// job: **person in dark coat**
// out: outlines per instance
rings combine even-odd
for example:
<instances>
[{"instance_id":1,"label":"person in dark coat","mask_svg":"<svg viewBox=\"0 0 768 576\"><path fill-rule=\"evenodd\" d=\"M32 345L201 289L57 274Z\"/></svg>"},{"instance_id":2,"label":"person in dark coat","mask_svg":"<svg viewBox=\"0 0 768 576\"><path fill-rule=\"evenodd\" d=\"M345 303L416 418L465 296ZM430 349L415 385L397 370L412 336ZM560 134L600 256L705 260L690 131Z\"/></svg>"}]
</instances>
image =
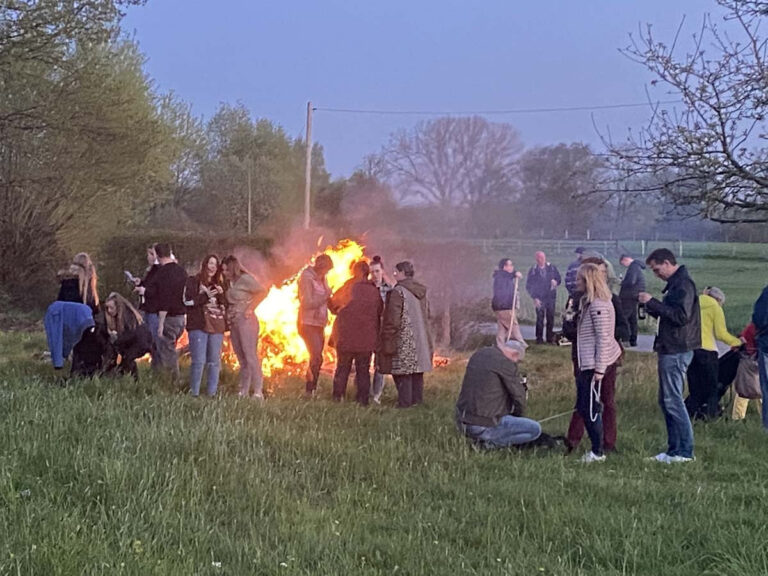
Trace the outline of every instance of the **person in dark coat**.
<instances>
[{"instance_id":1,"label":"person in dark coat","mask_svg":"<svg viewBox=\"0 0 768 576\"><path fill-rule=\"evenodd\" d=\"M427 288L414 279L414 268L409 261L397 263L395 273L397 283L387 296L383 317L378 353L381 374L392 374L398 391L398 408L406 408L423 402L424 373L432 370L433 343L428 321L429 317L429 307L427 297Z\"/></svg>"},{"instance_id":2,"label":"person in dark coat","mask_svg":"<svg viewBox=\"0 0 768 576\"><path fill-rule=\"evenodd\" d=\"M557 286L561 284L561 275L555 266L546 261L546 255L540 251L536 253L536 264L529 269L526 281L526 290L533 300L536 311L536 344L543 344L544 324L546 319L546 339L548 343L554 343L554 319L557 290Z\"/></svg>"},{"instance_id":3,"label":"person in dark coat","mask_svg":"<svg viewBox=\"0 0 768 576\"><path fill-rule=\"evenodd\" d=\"M657 277L667 281L662 302L645 291L638 295L639 303L645 304L648 314L659 319L658 333L654 342L654 349L658 355L659 393L659 403L664 416L668 435L668 449L653 458L661 463L682 463L694 460L694 441L692 424L683 400L683 392L687 368L693 359L693 351L701 346L701 321L699 300L695 284L688 273L686 267L678 264L674 255L670 250L662 248L653 251L646 259L646 263Z\"/></svg>"},{"instance_id":4,"label":"person in dark coat","mask_svg":"<svg viewBox=\"0 0 768 576\"><path fill-rule=\"evenodd\" d=\"M623 312L629 328L629 345L633 347L637 346L638 326L638 296L640 292L645 292L646 286L643 271L646 265L627 254L623 254L620 259L621 265L627 268L626 272L622 280L619 295Z\"/></svg>"},{"instance_id":5,"label":"person in dark coat","mask_svg":"<svg viewBox=\"0 0 768 576\"><path fill-rule=\"evenodd\" d=\"M365 261L359 261L353 265L353 279L347 283L351 282L345 305L338 310L335 324L336 332L335 346L337 351L337 365L333 381L333 399L340 402L345 396L348 379L353 362L355 366L355 379L357 391L356 400L361 405L368 405L371 378L370 373L371 358L376 348L383 305L378 287L368 279L369 267ZM333 311L334 302L332 298L330 305Z\"/></svg>"},{"instance_id":6,"label":"person in dark coat","mask_svg":"<svg viewBox=\"0 0 768 576\"><path fill-rule=\"evenodd\" d=\"M577 290L576 281L577 273L582 261L585 250L583 247L578 247L573 251L576 255L576 259L570 263L567 269L565 277L565 286L568 293L569 297L573 297Z\"/></svg>"},{"instance_id":7,"label":"person in dark coat","mask_svg":"<svg viewBox=\"0 0 768 576\"><path fill-rule=\"evenodd\" d=\"M492 307L497 319L497 345L501 346L510 338L525 344L519 325L516 312L519 308L519 297L517 286L523 274L516 270L511 259L505 258L499 261L498 269L493 272L493 292Z\"/></svg>"},{"instance_id":8,"label":"person in dark coat","mask_svg":"<svg viewBox=\"0 0 768 576\"><path fill-rule=\"evenodd\" d=\"M113 292L107 298L104 304L105 320L103 327L107 343L104 358L104 373L129 374L138 381L138 371L136 361L152 350L152 335L143 320L139 311L135 309L131 303L121 295Z\"/></svg>"}]
</instances>

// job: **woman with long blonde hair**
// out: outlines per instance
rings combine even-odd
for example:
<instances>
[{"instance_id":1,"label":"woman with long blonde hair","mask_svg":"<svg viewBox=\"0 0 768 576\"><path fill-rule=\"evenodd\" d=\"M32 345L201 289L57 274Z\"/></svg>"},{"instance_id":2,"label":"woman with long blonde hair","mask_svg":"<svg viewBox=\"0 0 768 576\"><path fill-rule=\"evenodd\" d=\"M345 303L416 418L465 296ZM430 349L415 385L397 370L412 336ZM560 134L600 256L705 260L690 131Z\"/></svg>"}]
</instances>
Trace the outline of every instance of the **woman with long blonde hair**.
<instances>
[{"instance_id":1,"label":"woman with long blonde hair","mask_svg":"<svg viewBox=\"0 0 768 576\"><path fill-rule=\"evenodd\" d=\"M621 348L614 336L616 318L612 300L612 294L604 274L596 264L587 263L579 267L576 282L578 290L582 295L577 331L577 354L578 364L576 409L583 419L591 442L591 450L584 455L582 462L588 463L604 461L603 444L602 406L600 401L603 379L615 380L616 364L621 355Z\"/></svg>"},{"instance_id":2,"label":"woman with long blonde hair","mask_svg":"<svg viewBox=\"0 0 768 576\"><path fill-rule=\"evenodd\" d=\"M127 373L138 379L136 360L151 351L152 337L139 312L130 302L119 293L112 292L104 302L105 321L103 327L106 332L105 337L108 343L105 355L105 372Z\"/></svg>"},{"instance_id":3,"label":"woman with long blonde hair","mask_svg":"<svg viewBox=\"0 0 768 576\"><path fill-rule=\"evenodd\" d=\"M95 267L89 255L83 252L76 255L67 269L60 274L60 288L57 300L81 303L90 307L97 325L99 321L99 299L97 287L97 276ZM91 377L101 369L104 344L98 331L94 329L85 331L77 345L73 349L71 375Z\"/></svg>"}]
</instances>

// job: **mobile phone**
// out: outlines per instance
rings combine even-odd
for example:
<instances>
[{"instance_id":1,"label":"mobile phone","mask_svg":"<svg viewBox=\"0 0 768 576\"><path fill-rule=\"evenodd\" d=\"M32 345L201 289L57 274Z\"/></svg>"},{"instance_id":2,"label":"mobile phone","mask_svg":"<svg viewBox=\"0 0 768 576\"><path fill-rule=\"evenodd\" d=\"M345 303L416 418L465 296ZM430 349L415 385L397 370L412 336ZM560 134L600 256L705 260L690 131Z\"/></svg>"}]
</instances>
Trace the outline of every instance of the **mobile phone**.
<instances>
[{"instance_id":1,"label":"mobile phone","mask_svg":"<svg viewBox=\"0 0 768 576\"><path fill-rule=\"evenodd\" d=\"M124 274L127 282L131 284L135 284L135 278L130 271L126 270L124 270Z\"/></svg>"}]
</instances>

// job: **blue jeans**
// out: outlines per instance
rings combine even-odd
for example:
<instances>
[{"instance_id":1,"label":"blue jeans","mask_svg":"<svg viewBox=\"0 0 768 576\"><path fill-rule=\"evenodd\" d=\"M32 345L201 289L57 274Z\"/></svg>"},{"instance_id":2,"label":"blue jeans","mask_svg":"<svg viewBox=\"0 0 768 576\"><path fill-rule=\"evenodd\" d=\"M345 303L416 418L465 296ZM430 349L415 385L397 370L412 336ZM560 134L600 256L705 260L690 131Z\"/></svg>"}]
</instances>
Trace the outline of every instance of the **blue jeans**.
<instances>
[{"instance_id":1,"label":"blue jeans","mask_svg":"<svg viewBox=\"0 0 768 576\"><path fill-rule=\"evenodd\" d=\"M191 358L190 375L190 394L195 397L199 395L204 368L208 367L207 382L207 395L212 397L216 395L218 387L221 364L221 351L224 334L212 334L199 330L193 330L188 332L189 338L189 346Z\"/></svg>"},{"instance_id":2,"label":"blue jeans","mask_svg":"<svg viewBox=\"0 0 768 576\"><path fill-rule=\"evenodd\" d=\"M665 419L668 437L668 448L666 453L671 456L693 457L694 441L692 425L684 403L683 396L684 383L687 369L693 357L693 351L683 353L673 354L658 354L658 365L659 387L658 400Z\"/></svg>"},{"instance_id":3,"label":"blue jeans","mask_svg":"<svg viewBox=\"0 0 768 576\"><path fill-rule=\"evenodd\" d=\"M501 418L498 425L494 427L488 427L472 425L463 425L464 433L469 437L495 447L504 447L528 443L537 439L541 434L541 427L539 423L531 419L506 415Z\"/></svg>"},{"instance_id":4,"label":"blue jeans","mask_svg":"<svg viewBox=\"0 0 768 576\"><path fill-rule=\"evenodd\" d=\"M768 430L768 351L758 350L758 363L760 384L762 395L762 421L764 429Z\"/></svg>"}]
</instances>

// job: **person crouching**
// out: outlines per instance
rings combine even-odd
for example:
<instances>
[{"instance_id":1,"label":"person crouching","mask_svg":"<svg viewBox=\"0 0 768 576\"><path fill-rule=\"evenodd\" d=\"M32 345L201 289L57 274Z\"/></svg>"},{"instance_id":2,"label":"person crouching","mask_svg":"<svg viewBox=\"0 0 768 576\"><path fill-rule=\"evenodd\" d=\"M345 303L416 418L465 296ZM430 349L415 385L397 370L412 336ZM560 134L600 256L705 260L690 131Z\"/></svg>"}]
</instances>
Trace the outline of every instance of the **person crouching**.
<instances>
[{"instance_id":1,"label":"person crouching","mask_svg":"<svg viewBox=\"0 0 768 576\"><path fill-rule=\"evenodd\" d=\"M519 373L517 364L525 355L525 345L515 340L509 340L504 345L484 347L475 352L469 359L456 406L456 425L462 433L482 446L489 448L499 448L530 443L538 439L542 433L540 424L523 416L526 406L527 387Z\"/></svg>"}]
</instances>

